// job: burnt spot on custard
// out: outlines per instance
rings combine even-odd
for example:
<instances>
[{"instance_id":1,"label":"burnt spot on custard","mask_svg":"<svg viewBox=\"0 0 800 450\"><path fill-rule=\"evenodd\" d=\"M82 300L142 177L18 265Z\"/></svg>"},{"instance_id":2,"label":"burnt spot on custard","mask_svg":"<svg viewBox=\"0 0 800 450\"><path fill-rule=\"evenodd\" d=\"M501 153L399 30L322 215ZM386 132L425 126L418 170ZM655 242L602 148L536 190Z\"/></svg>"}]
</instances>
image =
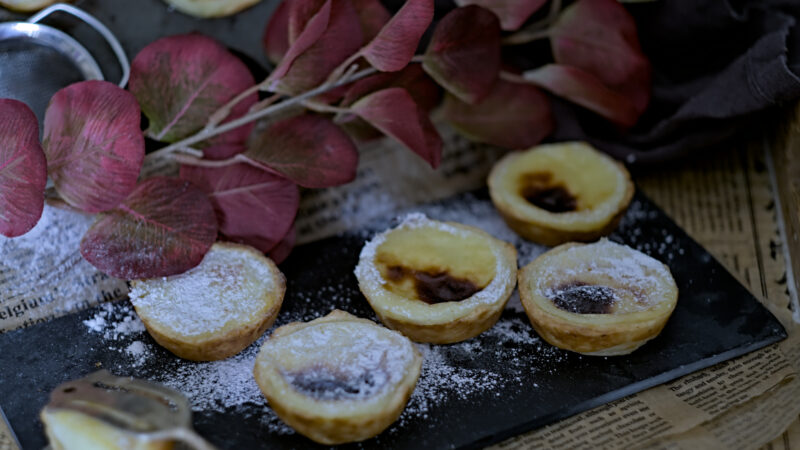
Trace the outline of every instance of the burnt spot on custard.
<instances>
[{"instance_id":1,"label":"burnt spot on custard","mask_svg":"<svg viewBox=\"0 0 800 450\"><path fill-rule=\"evenodd\" d=\"M287 374L286 378L292 388L301 393L318 400L342 400L369 397L378 391L385 383L387 375L379 370L365 371L358 375L347 374L324 365L316 365Z\"/></svg>"},{"instance_id":2,"label":"burnt spot on custard","mask_svg":"<svg viewBox=\"0 0 800 450\"><path fill-rule=\"evenodd\" d=\"M520 180L520 195L533 205L553 213L560 213L573 211L577 210L578 205L576 197L563 184L555 182L551 173L547 172L536 172L524 174Z\"/></svg>"},{"instance_id":3,"label":"burnt spot on custard","mask_svg":"<svg viewBox=\"0 0 800 450\"><path fill-rule=\"evenodd\" d=\"M429 304L460 301L470 297L482 289L470 280L453 276L446 271L421 271L402 266L397 265L388 267L387 277L392 281L398 282L407 279L411 279L419 299Z\"/></svg>"},{"instance_id":4,"label":"burnt spot on custard","mask_svg":"<svg viewBox=\"0 0 800 450\"><path fill-rule=\"evenodd\" d=\"M608 314L612 312L612 308L617 300L614 290L606 286L589 284L581 282L573 281L574 282L565 283L553 289L550 299L558 308L570 312L580 314Z\"/></svg>"}]
</instances>

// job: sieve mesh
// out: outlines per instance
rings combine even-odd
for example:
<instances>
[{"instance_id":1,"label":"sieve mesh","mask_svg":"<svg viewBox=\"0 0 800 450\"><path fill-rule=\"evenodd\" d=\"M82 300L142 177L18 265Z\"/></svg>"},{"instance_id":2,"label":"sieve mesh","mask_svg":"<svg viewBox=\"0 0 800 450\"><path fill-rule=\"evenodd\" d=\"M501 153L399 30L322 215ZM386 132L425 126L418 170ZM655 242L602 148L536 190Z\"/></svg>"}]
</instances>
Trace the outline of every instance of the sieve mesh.
<instances>
[{"instance_id":1,"label":"sieve mesh","mask_svg":"<svg viewBox=\"0 0 800 450\"><path fill-rule=\"evenodd\" d=\"M78 67L66 56L54 48L39 44L28 38L13 38L0 41L0 98L13 98L24 102L30 106L42 125L46 108L52 95L60 89L68 85L85 79Z\"/></svg>"}]
</instances>

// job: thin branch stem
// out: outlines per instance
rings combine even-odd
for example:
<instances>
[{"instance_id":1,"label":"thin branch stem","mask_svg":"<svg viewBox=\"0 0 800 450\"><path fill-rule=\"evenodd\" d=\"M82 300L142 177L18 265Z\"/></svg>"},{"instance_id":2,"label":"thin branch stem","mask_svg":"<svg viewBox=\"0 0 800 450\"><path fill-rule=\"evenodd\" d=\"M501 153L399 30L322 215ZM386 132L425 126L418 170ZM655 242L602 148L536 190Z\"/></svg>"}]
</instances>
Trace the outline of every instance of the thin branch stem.
<instances>
[{"instance_id":1,"label":"thin branch stem","mask_svg":"<svg viewBox=\"0 0 800 450\"><path fill-rule=\"evenodd\" d=\"M253 112L261 110L271 105L280 99L283 95L279 93L276 93L271 96L264 99L251 106L248 112L252 113Z\"/></svg>"},{"instance_id":2,"label":"thin branch stem","mask_svg":"<svg viewBox=\"0 0 800 450\"><path fill-rule=\"evenodd\" d=\"M236 105L249 96L254 94L260 91L262 87L262 84L255 84L255 85L242 92L216 111L210 116L204 130L208 130L213 128L225 120L229 116Z\"/></svg>"},{"instance_id":3,"label":"thin branch stem","mask_svg":"<svg viewBox=\"0 0 800 450\"><path fill-rule=\"evenodd\" d=\"M361 52L359 51L350 56L331 72L325 83L332 83L337 81L346 77L346 73L351 70L355 63L361 56Z\"/></svg>"},{"instance_id":4,"label":"thin branch stem","mask_svg":"<svg viewBox=\"0 0 800 450\"><path fill-rule=\"evenodd\" d=\"M302 103L302 107L303 106L313 111L323 113L342 114L351 112L351 110L347 108L337 107L314 101L309 100Z\"/></svg>"},{"instance_id":5,"label":"thin branch stem","mask_svg":"<svg viewBox=\"0 0 800 450\"><path fill-rule=\"evenodd\" d=\"M549 37L548 29L558 17L561 11L562 0L552 0L550 6L547 17L535 22L511 35L508 36L502 40L502 44L507 45L516 45L528 43L543 38Z\"/></svg>"},{"instance_id":6,"label":"thin branch stem","mask_svg":"<svg viewBox=\"0 0 800 450\"><path fill-rule=\"evenodd\" d=\"M295 105L301 104L305 101L337 87L363 78L377 72L375 68L368 68L353 74L346 78L342 78L332 83L325 83L304 93L257 111L253 111L241 117L219 125L211 129L205 129L189 137L158 150L152 154L164 155L171 154L177 151L194 155L202 158L202 152L198 155L184 151L185 147L195 144L271 115L275 114Z\"/></svg>"},{"instance_id":7,"label":"thin branch stem","mask_svg":"<svg viewBox=\"0 0 800 450\"><path fill-rule=\"evenodd\" d=\"M499 74L500 79L507 81L518 83L529 83L529 81L522 76L509 72L505 71L501 71Z\"/></svg>"},{"instance_id":8,"label":"thin branch stem","mask_svg":"<svg viewBox=\"0 0 800 450\"><path fill-rule=\"evenodd\" d=\"M247 162L247 160L240 154L235 155L230 158L222 160L209 160L183 154L177 153L173 155L173 159L180 164L209 168L220 168L243 162Z\"/></svg>"},{"instance_id":9,"label":"thin branch stem","mask_svg":"<svg viewBox=\"0 0 800 450\"><path fill-rule=\"evenodd\" d=\"M550 30L548 29L532 31L524 30L510 35L502 39L502 45L517 45L529 43L538 40L548 38L550 34Z\"/></svg>"},{"instance_id":10,"label":"thin branch stem","mask_svg":"<svg viewBox=\"0 0 800 450\"><path fill-rule=\"evenodd\" d=\"M411 60L410 62L415 63L423 63L424 61L425 56L424 54L420 54L418 55L414 55Z\"/></svg>"}]
</instances>

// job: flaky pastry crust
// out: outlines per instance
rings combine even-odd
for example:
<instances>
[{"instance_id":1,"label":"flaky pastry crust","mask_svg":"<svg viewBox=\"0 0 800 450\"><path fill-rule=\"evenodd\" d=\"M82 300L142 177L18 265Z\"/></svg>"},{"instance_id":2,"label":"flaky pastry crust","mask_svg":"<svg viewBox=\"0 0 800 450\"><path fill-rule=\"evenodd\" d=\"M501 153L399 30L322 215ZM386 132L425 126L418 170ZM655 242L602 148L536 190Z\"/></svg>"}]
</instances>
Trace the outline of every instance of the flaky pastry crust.
<instances>
[{"instance_id":1,"label":"flaky pastry crust","mask_svg":"<svg viewBox=\"0 0 800 450\"><path fill-rule=\"evenodd\" d=\"M205 267L203 263L186 273L162 280L135 280L131 282L131 299L137 314L154 340L169 351L182 358L197 361L208 361L224 359L238 353L260 337L274 322L280 309L286 289L285 278L273 261L254 248L239 244L218 242L214 244L207 255L220 252L233 252L252 265L257 266L269 275L263 279L248 279L250 283L260 286L252 296L244 295L234 301L241 302L251 302L254 311L245 317L238 317L220 328L187 335L181 331L178 323L166 321L159 318L161 308L153 302L153 296L158 296L165 292L176 295L186 295L180 292L172 292L168 289L156 291L155 285L163 286L176 278L189 276L194 271L202 271ZM209 302L224 292L215 292L204 292L200 295L211 297ZM227 313L223 309L208 313L225 317ZM174 298L161 298L157 301L170 302ZM246 276L249 272L239 271ZM178 322L182 319L172 318Z\"/></svg>"},{"instance_id":2,"label":"flaky pastry crust","mask_svg":"<svg viewBox=\"0 0 800 450\"><path fill-rule=\"evenodd\" d=\"M442 344L459 342L474 337L490 328L497 322L516 284L515 276L517 268L515 248L477 228L453 222L440 222L431 220L420 215L405 221L398 227L378 235L364 246L355 272L360 289L381 321L388 327L399 331L415 341ZM426 229L456 237L454 241L437 249L437 239L432 239L426 250L442 258L431 270L457 273L464 270L461 266L471 259L473 264L476 258L468 253L447 258L451 252L455 253L459 246L471 245L482 246L490 256L485 258L484 267L474 267L464 276L483 280L475 283L480 289L469 297L456 301L444 301L432 304L422 301L413 293L399 293L390 289L391 282L379 268L380 254L385 242L392 239L397 230L411 230L424 233ZM398 260L402 263L403 255L398 255ZM426 263L416 262L407 264L418 265Z\"/></svg>"},{"instance_id":3,"label":"flaky pastry crust","mask_svg":"<svg viewBox=\"0 0 800 450\"><path fill-rule=\"evenodd\" d=\"M399 417L416 385L421 370L422 358L409 340L400 334L380 326L369 320L358 318L342 311L335 310L326 316L306 323L296 322L279 327L262 346L255 363L254 376L269 405L282 420L300 433L318 443L329 445L360 441L376 436L394 422ZM302 370L310 366L343 363L338 360L342 352L346 352L349 345L369 345L369 339L377 338L382 346L391 345L392 357L387 361L381 361L385 369L397 369L388 375L389 381L376 388L376 392L362 397L336 398L317 397L294 387L286 373L293 369ZM303 360L303 356L285 348L290 346L315 347L314 332L334 337L326 342L327 347L315 348L314 360Z\"/></svg>"},{"instance_id":4,"label":"flaky pastry crust","mask_svg":"<svg viewBox=\"0 0 800 450\"><path fill-rule=\"evenodd\" d=\"M609 234L615 229L625 212L634 194L634 186L624 165L582 142L539 145L527 151L509 153L494 166L487 181L493 203L511 229L528 240L550 246L572 241L592 241ZM550 188L551 201L564 201L564 196L568 196L569 205L558 205L550 210L532 203L523 195L532 179L541 191ZM563 189L561 197L553 197L553 189Z\"/></svg>"},{"instance_id":5,"label":"flaky pastry crust","mask_svg":"<svg viewBox=\"0 0 800 450\"><path fill-rule=\"evenodd\" d=\"M588 355L603 356L621 355L630 353L658 335L666 324L677 303L678 290L668 268L663 264L630 248L603 240L593 244L568 243L557 247L542 255L519 271L519 289L522 304L534 328L541 337L556 347ZM552 295L552 287L564 282L574 283L584 280L590 283L600 283L624 296L628 295L641 299L642 304L632 301L632 307L627 311L613 311L601 314L572 312L558 307L548 295ZM607 256L633 257L637 261L646 261L647 266L642 269L648 278L645 286L637 285L635 277L623 276L615 280L578 268L573 272L563 264L576 259L562 257L568 252L580 248L580 253L573 251L574 257L599 271L592 263L593 258ZM593 245L598 253L592 255Z\"/></svg>"}]
</instances>

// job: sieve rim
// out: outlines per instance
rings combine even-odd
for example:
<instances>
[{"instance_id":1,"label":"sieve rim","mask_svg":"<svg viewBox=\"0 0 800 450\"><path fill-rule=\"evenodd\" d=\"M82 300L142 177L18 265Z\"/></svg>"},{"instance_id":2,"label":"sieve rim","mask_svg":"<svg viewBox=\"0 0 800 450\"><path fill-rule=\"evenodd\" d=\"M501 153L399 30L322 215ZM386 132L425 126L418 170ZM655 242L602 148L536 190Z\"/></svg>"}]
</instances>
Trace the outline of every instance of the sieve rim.
<instances>
[{"instance_id":1,"label":"sieve rim","mask_svg":"<svg viewBox=\"0 0 800 450\"><path fill-rule=\"evenodd\" d=\"M13 39L18 39L53 49L71 61L81 73L86 80L104 80L104 75L99 66L88 50L72 37L58 29L40 23L18 22L2 22L0 26L0 42Z\"/></svg>"}]
</instances>

